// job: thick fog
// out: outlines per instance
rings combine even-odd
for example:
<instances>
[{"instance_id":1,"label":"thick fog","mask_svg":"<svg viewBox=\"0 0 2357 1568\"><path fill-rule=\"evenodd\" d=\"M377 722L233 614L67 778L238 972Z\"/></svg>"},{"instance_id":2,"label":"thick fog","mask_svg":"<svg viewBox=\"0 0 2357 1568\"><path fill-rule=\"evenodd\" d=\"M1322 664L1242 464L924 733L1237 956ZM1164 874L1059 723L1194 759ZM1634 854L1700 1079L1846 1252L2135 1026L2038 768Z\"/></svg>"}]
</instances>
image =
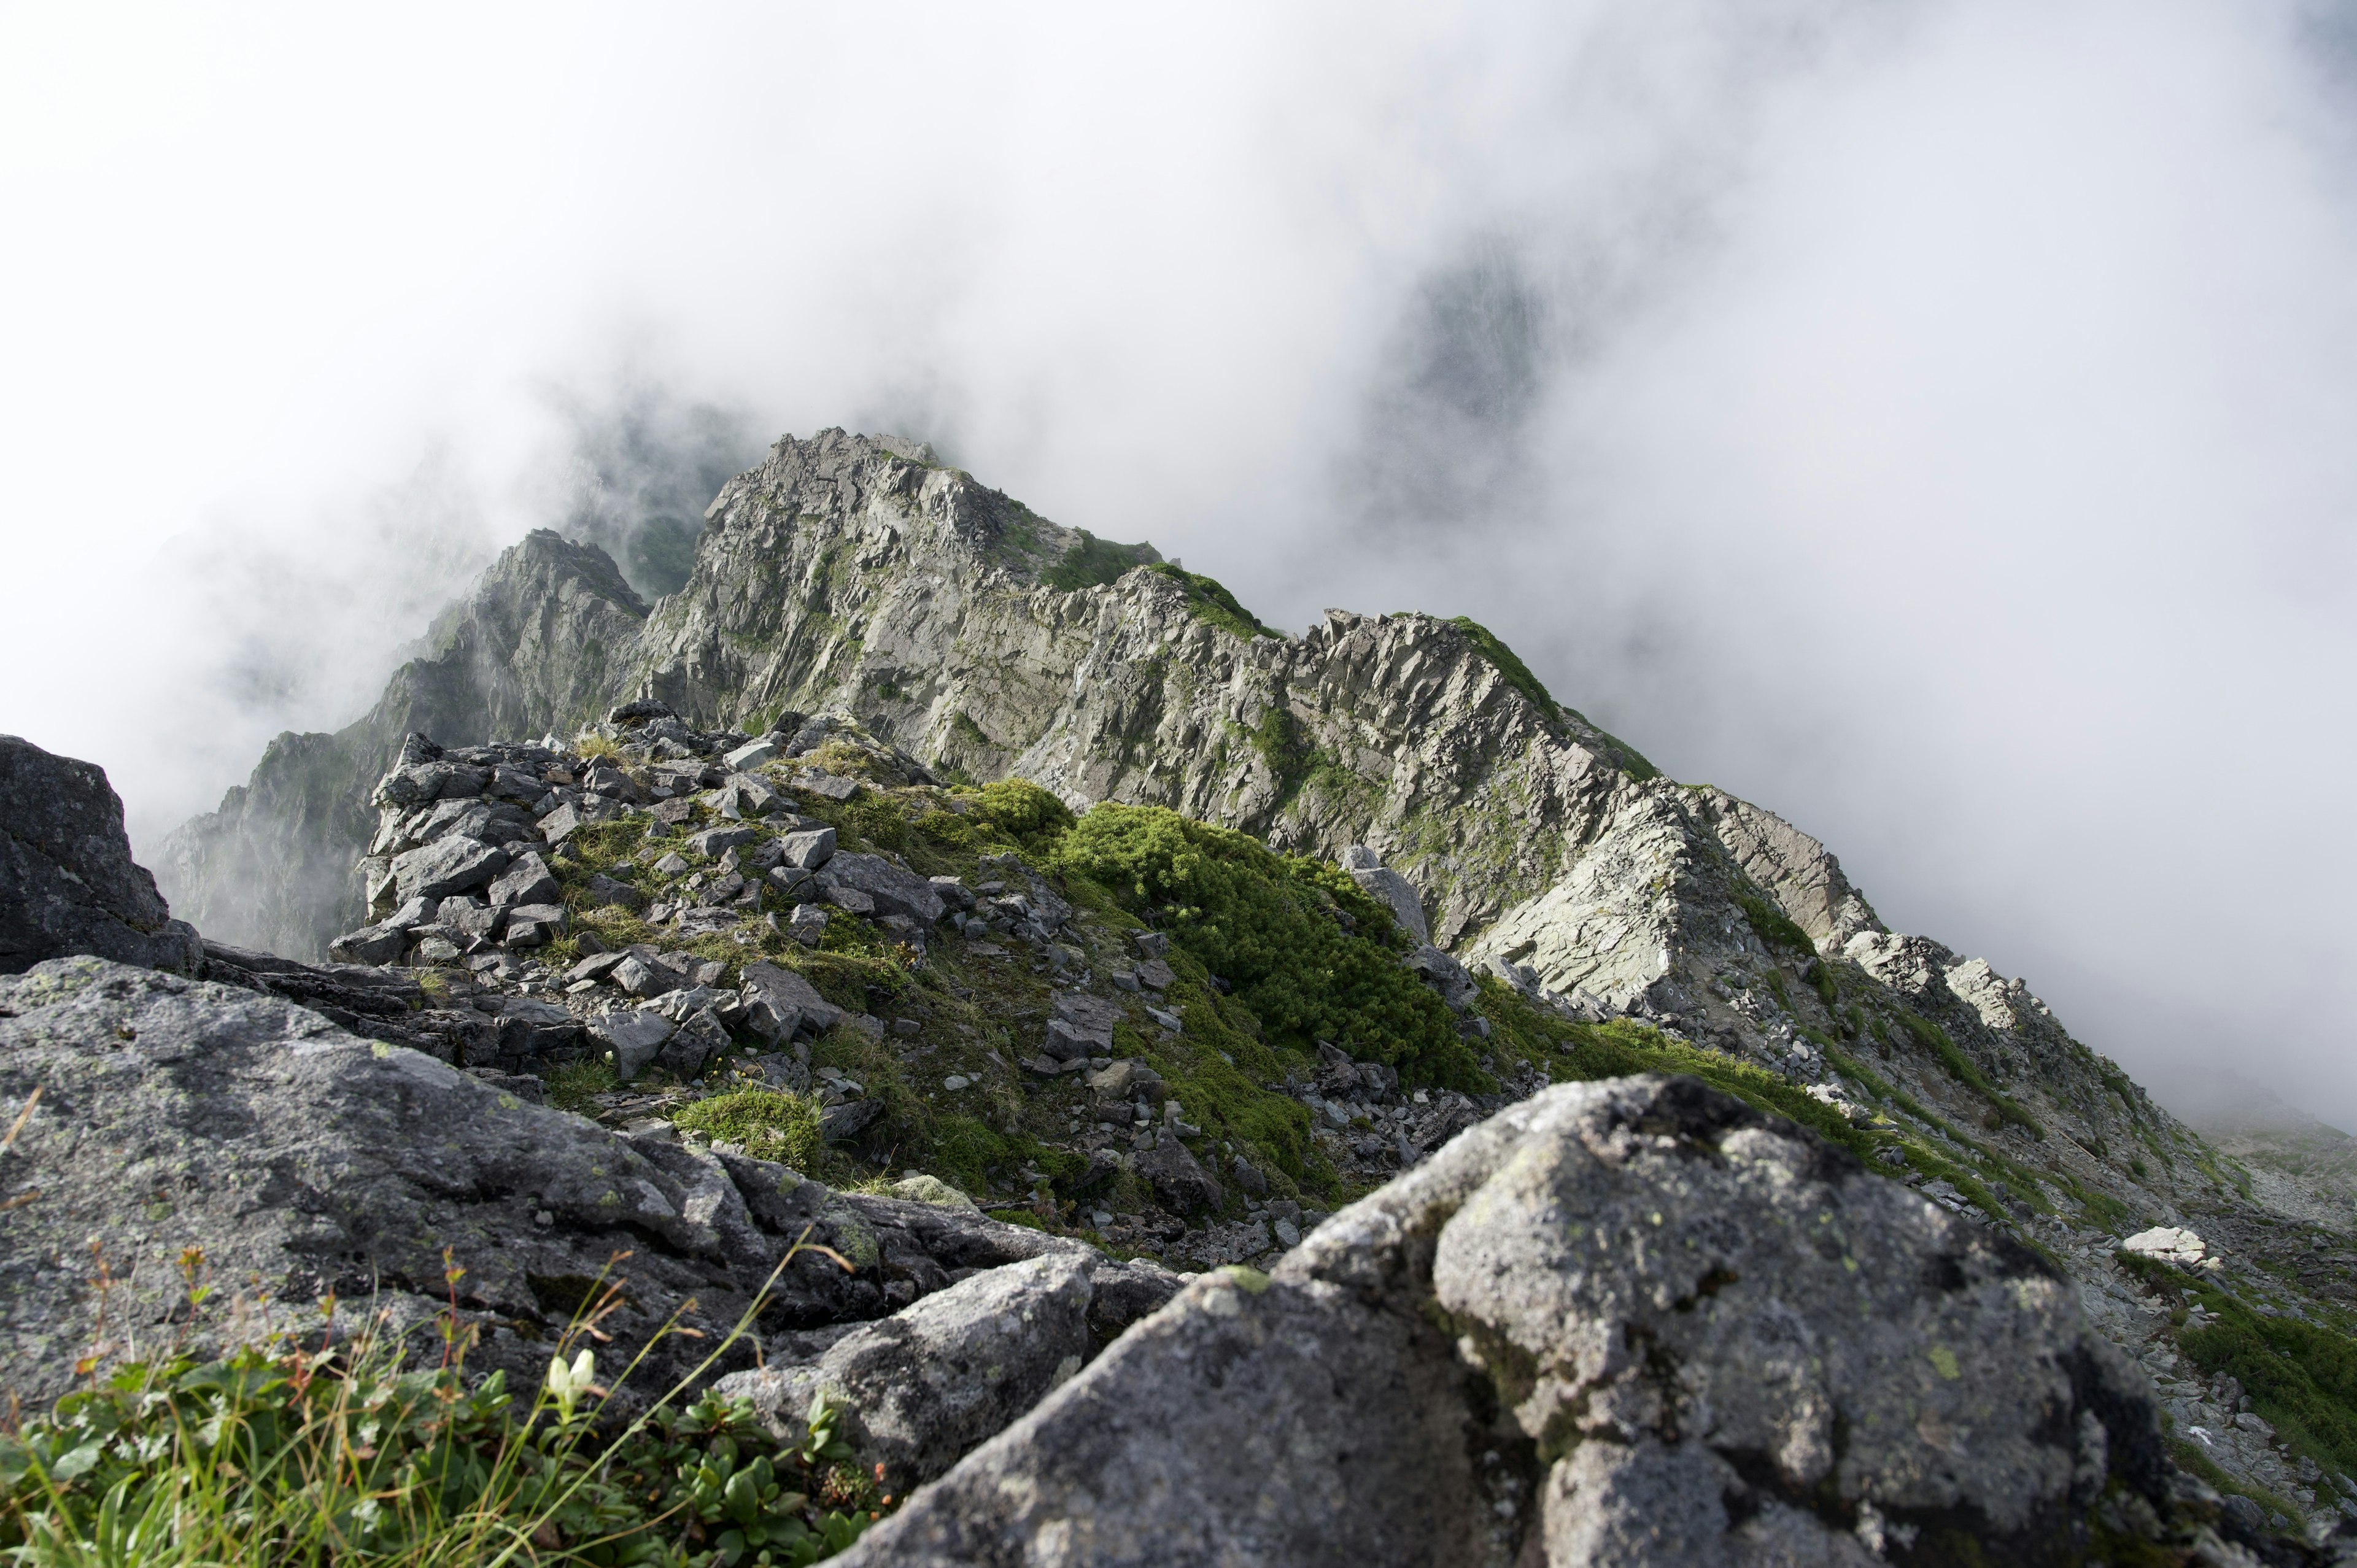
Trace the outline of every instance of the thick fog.
<instances>
[{"instance_id":1,"label":"thick fog","mask_svg":"<svg viewBox=\"0 0 2357 1568\"><path fill-rule=\"evenodd\" d=\"M0 12L0 537L6 548L0 728L108 767L144 846L242 778L274 733L350 723L437 610L503 545L541 524L606 543L645 593L669 587L709 490L779 434L836 425L912 434L1060 521L1159 545L1294 628L1329 605L1473 615L1506 637L1555 691L1674 773L1757 799L1831 843L1885 918L2025 976L2078 1033L2190 1110L2230 1069L2357 1127L2357 1071L2341 998L2357 935L2340 901L2357 863L2336 807L2350 778L2357 489L2357 26L2349 8L2264 4L1603 0L1547 5L1106 8L411 7L387 17L308 8L17 7Z\"/></svg>"}]
</instances>

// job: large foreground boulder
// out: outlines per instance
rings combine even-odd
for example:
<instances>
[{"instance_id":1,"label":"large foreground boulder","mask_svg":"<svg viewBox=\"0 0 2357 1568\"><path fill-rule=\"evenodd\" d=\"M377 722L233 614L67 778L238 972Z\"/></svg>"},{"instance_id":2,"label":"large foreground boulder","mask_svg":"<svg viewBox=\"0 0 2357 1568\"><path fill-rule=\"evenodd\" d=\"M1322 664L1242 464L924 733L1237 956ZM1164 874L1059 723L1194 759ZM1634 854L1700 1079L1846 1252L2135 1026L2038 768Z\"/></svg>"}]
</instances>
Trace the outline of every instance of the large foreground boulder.
<instances>
[{"instance_id":1,"label":"large foreground boulder","mask_svg":"<svg viewBox=\"0 0 2357 1568\"><path fill-rule=\"evenodd\" d=\"M2160 1535L2181 1512L2146 1380L2083 1323L2073 1289L2029 1251L1865 1171L1846 1155L1691 1080L1643 1078L1554 1088L1466 1133L1433 1160L1325 1224L1268 1277L1238 1269L1205 1277L868 1535L846 1563L1223 1563L1670 1565L2081 1563L2097 1536Z\"/></svg>"},{"instance_id":2,"label":"large foreground boulder","mask_svg":"<svg viewBox=\"0 0 2357 1568\"><path fill-rule=\"evenodd\" d=\"M339 1334L378 1311L421 1331L449 1300L447 1248L460 1316L483 1335L473 1365L536 1383L553 1336L606 1279L625 1282L619 1306L600 1326L623 1360L675 1311L708 1337L666 1339L630 1385L641 1396L683 1378L749 1305L791 1242L805 1237L837 1255L803 1251L784 1271L756 1323L775 1363L810 1329L882 1319L986 1271L1052 1255L1067 1262L1006 1296L979 1291L969 1312L934 1309L917 1336L948 1358L969 1333L979 1347L1004 1343L996 1320L1006 1310L1082 1314L1089 1353L1170 1297L1176 1277L964 1209L838 1193L774 1164L619 1135L580 1116L527 1102L416 1051L353 1036L285 998L83 957L48 961L0 984L0 1111L12 1122L38 1087L42 1096L0 1167L0 1394L34 1402L63 1392L98 1330L102 1266L107 1277L102 1360L171 1343L192 1315L177 1261L193 1246L215 1291L197 1338L282 1328L312 1340L323 1331L319 1303L333 1294ZM1020 1409L952 1387L934 1402L956 1427L948 1436L913 1429L912 1406L897 1407L906 1449L936 1470ZM715 1376L755 1363L748 1342L709 1370ZM965 1354L973 1379L996 1378L999 1358Z\"/></svg>"},{"instance_id":3,"label":"large foreground boulder","mask_svg":"<svg viewBox=\"0 0 2357 1568\"><path fill-rule=\"evenodd\" d=\"M194 928L172 918L151 875L132 859L121 801L98 766L56 756L16 736L0 736L0 973L17 973L46 959L82 952L180 972L193 972L203 958Z\"/></svg>"}]
</instances>

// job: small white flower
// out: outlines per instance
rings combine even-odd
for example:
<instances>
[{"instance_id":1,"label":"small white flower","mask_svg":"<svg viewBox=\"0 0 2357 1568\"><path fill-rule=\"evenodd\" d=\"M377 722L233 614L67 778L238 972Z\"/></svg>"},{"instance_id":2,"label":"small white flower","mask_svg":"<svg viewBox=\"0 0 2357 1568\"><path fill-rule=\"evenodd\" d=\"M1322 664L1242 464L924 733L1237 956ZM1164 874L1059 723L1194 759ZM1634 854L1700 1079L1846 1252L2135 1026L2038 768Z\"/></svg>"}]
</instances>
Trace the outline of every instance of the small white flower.
<instances>
[{"instance_id":1,"label":"small white flower","mask_svg":"<svg viewBox=\"0 0 2357 1568\"><path fill-rule=\"evenodd\" d=\"M557 1405L561 1419L570 1419L576 1399L590 1388L594 1378L595 1365L594 1353L585 1348L568 1367L561 1356L552 1357L547 1378L547 1389Z\"/></svg>"}]
</instances>

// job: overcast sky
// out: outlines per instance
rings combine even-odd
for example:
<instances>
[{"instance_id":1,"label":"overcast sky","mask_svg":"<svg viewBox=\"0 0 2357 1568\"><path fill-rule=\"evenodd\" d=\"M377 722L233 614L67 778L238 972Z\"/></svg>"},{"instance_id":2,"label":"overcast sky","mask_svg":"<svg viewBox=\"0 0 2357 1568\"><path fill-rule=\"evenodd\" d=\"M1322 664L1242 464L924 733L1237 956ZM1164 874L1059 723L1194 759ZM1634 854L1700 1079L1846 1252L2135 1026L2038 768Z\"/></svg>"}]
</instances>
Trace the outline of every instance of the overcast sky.
<instances>
[{"instance_id":1,"label":"overcast sky","mask_svg":"<svg viewBox=\"0 0 2357 1568\"><path fill-rule=\"evenodd\" d=\"M2357 485L2357 129L2347 9L2273 4L1560 0L1549 5L1114 7L0 7L0 539L6 545L0 727L109 768L144 845L244 776L272 733L346 724L373 699L399 650L498 548L673 451L674 476L828 424L916 434L1059 521L1160 545L1293 628L1328 606L1473 614L1509 639L1556 692L1683 778L1733 789L1828 841L1887 919L2026 976L2082 1037L2188 1104L2206 1076L2234 1069L2357 1127L2346 990L2357 929L2347 910Z\"/></svg>"}]
</instances>

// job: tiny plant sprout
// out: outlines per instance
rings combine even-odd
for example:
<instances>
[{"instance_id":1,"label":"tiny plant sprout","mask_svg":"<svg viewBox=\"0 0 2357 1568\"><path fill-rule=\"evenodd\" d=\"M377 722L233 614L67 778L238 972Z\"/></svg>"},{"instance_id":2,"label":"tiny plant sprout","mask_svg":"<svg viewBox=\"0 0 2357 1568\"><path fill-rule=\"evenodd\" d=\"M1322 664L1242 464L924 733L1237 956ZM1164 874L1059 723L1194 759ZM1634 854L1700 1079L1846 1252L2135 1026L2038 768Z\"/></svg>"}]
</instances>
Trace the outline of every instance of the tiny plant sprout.
<instances>
[{"instance_id":1,"label":"tiny plant sprout","mask_svg":"<svg viewBox=\"0 0 2357 1568\"><path fill-rule=\"evenodd\" d=\"M553 1357L547 1376L547 1388L557 1406L561 1420L570 1420L576 1398L590 1388L595 1371L594 1351L584 1348L568 1367L561 1356Z\"/></svg>"}]
</instances>

